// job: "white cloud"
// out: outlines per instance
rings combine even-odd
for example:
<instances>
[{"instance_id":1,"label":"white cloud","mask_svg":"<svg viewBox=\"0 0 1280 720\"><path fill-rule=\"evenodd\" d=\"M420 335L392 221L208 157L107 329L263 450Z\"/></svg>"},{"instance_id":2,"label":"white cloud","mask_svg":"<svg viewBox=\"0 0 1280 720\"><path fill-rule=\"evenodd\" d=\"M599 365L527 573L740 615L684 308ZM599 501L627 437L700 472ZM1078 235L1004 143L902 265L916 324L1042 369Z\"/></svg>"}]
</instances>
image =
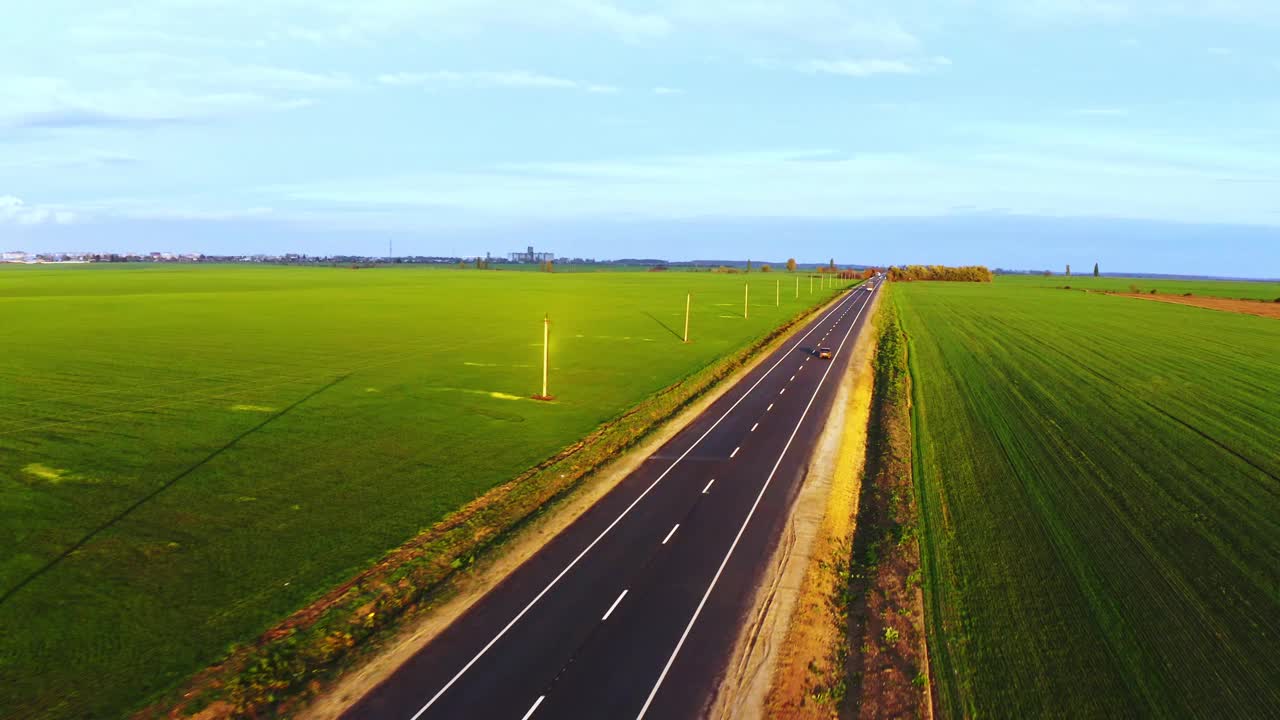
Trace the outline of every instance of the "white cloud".
<instances>
[{"instance_id":1,"label":"white cloud","mask_svg":"<svg viewBox=\"0 0 1280 720\"><path fill-rule=\"evenodd\" d=\"M1208 20L1230 22L1269 22L1280 21L1280 4L1270 0L1006 0L999 6L1003 12L1019 18L1040 21L1069 21L1128 22L1154 18L1169 18L1189 20Z\"/></svg>"},{"instance_id":2,"label":"white cloud","mask_svg":"<svg viewBox=\"0 0 1280 720\"><path fill-rule=\"evenodd\" d=\"M422 36L476 35L500 28L561 34L584 33L588 34L603 33L631 42L641 42L667 35L672 31L670 20L659 13L633 11L607 0L542 0L538 2L513 2L498 0L309 0L261 0L260 5L269 6L285 21L283 32L286 36L321 44L344 43L360 44L395 35ZM318 20L305 25L298 23L288 8L300 15Z\"/></svg>"},{"instance_id":3,"label":"white cloud","mask_svg":"<svg viewBox=\"0 0 1280 720\"><path fill-rule=\"evenodd\" d=\"M885 4L858 0L842 2L831 0L680 0L666 3L666 11L676 29L696 33L700 38L735 45L748 45L775 55L791 55L815 50L896 54L913 52L919 49L920 39L904 27L898 16L888 14Z\"/></svg>"},{"instance_id":4,"label":"white cloud","mask_svg":"<svg viewBox=\"0 0 1280 720\"><path fill-rule=\"evenodd\" d=\"M54 208L29 205L19 198L11 195L0 195L0 224L7 223L22 225L67 224L75 222L75 215L68 211Z\"/></svg>"},{"instance_id":5,"label":"white cloud","mask_svg":"<svg viewBox=\"0 0 1280 720\"><path fill-rule=\"evenodd\" d=\"M25 153L10 153L8 157L0 158L0 170L19 170L23 171L38 170L81 170L97 168L117 168L136 164L140 161L135 155L121 152L96 150L84 151L63 151L51 153L37 149L34 153L30 149Z\"/></svg>"},{"instance_id":6,"label":"white cloud","mask_svg":"<svg viewBox=\"0 0 1280 720\"><path fill-rule=\"evenodd\" d=\"M237 87L267 90L302 91L320 91L345 89L353 86L354 82L350 75L343 73L323 73L307 72L293 69L255 65L245 65L211 69L204 77L210 81Z\"/></svg>"},{"instance_id":7,"label":"white cloud","mask_svg":"<svg viewBox=\"0 0 1280 720\"><path fill-rule=\"evenodd\" d=\"M813 59L796 63L792 67L803 72L815 74L828 74L859 78L880 75L915 75L928 73L952 65L951 61L944 57L921 59L882 59L878 58L850 60Z\"/></svg>"},{"instance_id":8,"label":"white cloud","mask_svg":"<svg viewBox=\"0 0 1280 720\"><path fill-rule=\"evenodd\" d=\"M987 131L1002 144L980 143L943 152L849 152L829 148L660 156L580 162L545 162L497 165L481 170L347 178L257 188L268 204L301 205L320 211L389 212L407 219L472 218L476 222L604 218L783 217L836 218L938 215L960 206L1008 208L1012 213L1131 217L1164 220L1278 223L1267 199L1280 179L1280 164L1208 138L1149 138L1150 132L1086 133L1067 129L994 126Z\"/></svg>"},{"instance_id":9,"label":"white cloud","mask_svg":"<svg viewBox=\"0 0 1280 720\"><path fill-rule=\"evenodd\" d=\"M615 86L581 82L561 77L523 70L505 71L474 71L466 72L450 71L404 72L379 75L378 82L384 85L402 87L422 87L439 89L488 88L575 90L593 93L615 93L619 91Z\"/></svg>"},{"instance_id":10,"label":"white cloud","mask_svg":"<svg viewBox=\"0 0 1280 720\"><path fill-rule=\"evenodd\" d=\"M216 58L189 57L159 52L126 51L92 53L75 58L76 72L67 71L62 75L24 75L0 73L0 127L23 129L65 129L77 127L126 127L176 123L240 113L298 109L314 102L298 93L332 92L352 87L356 82L347 73L315 72L263 65L230 63Z\"/></svg>"},{"instance_id":11,"label":"white cloud","mask_svg":"<svg viewBox=\"0 0 1280 720\"><path fill-rule=\"evenodd\" d=\"M1093 107L1091 108L1082 108L1072 111L1073 115L1088 117L1126 117L1131 113L1127 108L1109 107Z\"/></svg>"}]
</instances>

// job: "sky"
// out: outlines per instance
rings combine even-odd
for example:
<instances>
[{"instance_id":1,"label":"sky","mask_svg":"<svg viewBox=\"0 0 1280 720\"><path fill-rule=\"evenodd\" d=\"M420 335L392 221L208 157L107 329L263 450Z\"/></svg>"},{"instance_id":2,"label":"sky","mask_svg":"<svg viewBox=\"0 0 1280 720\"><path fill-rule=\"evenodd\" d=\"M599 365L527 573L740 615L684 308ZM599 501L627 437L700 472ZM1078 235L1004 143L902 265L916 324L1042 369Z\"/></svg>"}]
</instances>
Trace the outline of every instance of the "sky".
<instances>
[{"instance_id":1,"label":"sky","mask_svg":"<svg viewBox=\"0 0 1280 720\"><path fill-rule=\"evenodd\" d=\"M0 39L0 250L356 254L504 254L531 243L562 256L802 260L867 264L961 262L1036 269L1103 265L1103 269L1280 278L1280 3L1273 0L670 0L644 3L614 0L127 0L46 0L7 7Z\"/></svg>"}]
</instances>

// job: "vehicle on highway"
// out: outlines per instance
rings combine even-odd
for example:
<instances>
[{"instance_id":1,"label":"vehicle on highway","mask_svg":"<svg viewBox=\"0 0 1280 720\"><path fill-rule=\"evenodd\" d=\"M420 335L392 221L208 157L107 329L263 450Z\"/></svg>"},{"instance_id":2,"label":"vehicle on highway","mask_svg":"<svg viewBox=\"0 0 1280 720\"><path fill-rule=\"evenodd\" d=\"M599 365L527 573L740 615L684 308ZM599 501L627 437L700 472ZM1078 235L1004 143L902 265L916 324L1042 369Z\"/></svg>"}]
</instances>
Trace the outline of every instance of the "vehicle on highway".
<instances>
[{"instance_id":1,"label":"vehicle on highway","mask_svg":"<svg viewBox=\"0 0 1280 720\"><path fill-rule=\"evenodd\" d=\"M832 348L824 346L818 349L818 357L821 359L832 359Z\"/></svg>"}]
</instances>

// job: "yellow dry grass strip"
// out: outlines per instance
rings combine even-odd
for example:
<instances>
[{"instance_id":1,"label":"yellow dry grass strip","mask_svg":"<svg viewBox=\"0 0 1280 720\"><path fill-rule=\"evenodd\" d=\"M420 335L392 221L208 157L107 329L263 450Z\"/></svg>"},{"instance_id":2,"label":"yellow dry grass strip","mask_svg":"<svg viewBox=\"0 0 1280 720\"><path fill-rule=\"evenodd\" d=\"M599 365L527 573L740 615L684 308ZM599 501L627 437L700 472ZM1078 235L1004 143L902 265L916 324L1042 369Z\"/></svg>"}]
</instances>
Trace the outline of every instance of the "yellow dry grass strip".
<instances>
[{"instance_id":1,"label":"yellow dry grass strip","mask_svg":"<svg viewBox=\"0 0 1280 720\"><path fill-rule=\"evenodd\" d=\"M795 601L795 609L782 642L761 717L830 718L839 710L833 698L814 691L841 682L846 670L836 655L835 648L844 642L842 625L832 619L831 598L840 592L845 579L839 576L833 560L848 552L855 528L866 451L867 433L874 377L868 364L875 347L871 341L850 395L845 422L842 430L835 474L821 525ZM869 328L864 331L872 340L875 334Z\"/></svg>"}]
</instances>

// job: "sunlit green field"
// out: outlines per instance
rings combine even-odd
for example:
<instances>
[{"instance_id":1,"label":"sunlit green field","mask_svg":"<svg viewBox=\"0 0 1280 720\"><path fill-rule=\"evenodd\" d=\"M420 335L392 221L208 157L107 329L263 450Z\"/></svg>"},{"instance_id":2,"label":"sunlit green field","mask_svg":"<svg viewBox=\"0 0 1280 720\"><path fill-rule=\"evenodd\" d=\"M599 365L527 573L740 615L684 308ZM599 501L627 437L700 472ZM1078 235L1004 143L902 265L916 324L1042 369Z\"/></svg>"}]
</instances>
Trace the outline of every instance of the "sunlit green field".
<instances>
[{"instance_id":1,"label":"sunlit green field","mask_svg":"<svg viewBox=\"0 0 1280 720\"><path fill-rule=\"evenodd\" d=\"M915 426L931 660L942 709L951 717L1263 717L1280 708L1280 346L1280 321L1108 296L1041 289L1002 278L992 285L924 283L894 285L891 292L908 332L915 389Z\"/></svg>"},{"instance_id":2,"label":"sunlit green field","mask_svg":"<svg viewBox=\"0 0 1280 720\"><path fill-rule=\"evenodd\" d=\"M1095 278L1090 275L1075 275L1068 277L1057 275L1048 277L1035 275L1003 275L998 277L996 282L1003 286L1026 287L1058 287L1069 286L1074 289L1084 289L1130 293L1134 288L1143 293L1149 293L1153 290L1160 294L1182 295L1188 293L1198 296L1271 301L1280 299L1280 283L1270 282L1108 277Z\"/></svg>"},{"instance_id":3,"label":"sunlit green field","mask_svg":"<svg viewBox=\"0 0 1280 720\"><path fill-rule=\"evenodd\" d=\"M414 268L361 269L129 265L65 267L0 267L0 641L0 717L114 717L221 656L232 642L244 641L469 500L549 456L653 393L753 340L835 291L794 294L793 275L753 273L751 319L742 319L744 276L701 273L543 273ZM551 403L538 402L543 313L552 320ZM680 343L686 291L694 293L691 345Z\"/></svg>"}]
</instances>

